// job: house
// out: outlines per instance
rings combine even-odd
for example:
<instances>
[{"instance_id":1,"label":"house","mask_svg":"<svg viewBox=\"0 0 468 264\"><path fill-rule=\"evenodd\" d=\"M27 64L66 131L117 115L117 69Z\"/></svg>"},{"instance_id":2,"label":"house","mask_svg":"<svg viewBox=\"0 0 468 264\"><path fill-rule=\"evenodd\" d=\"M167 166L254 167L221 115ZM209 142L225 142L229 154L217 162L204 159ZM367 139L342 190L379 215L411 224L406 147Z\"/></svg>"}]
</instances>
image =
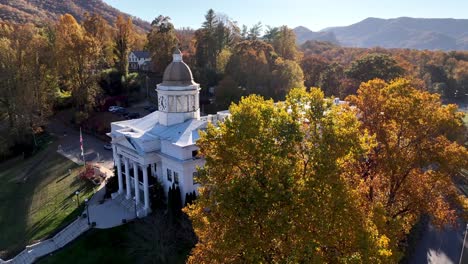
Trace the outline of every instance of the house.
<instances>
[{"instance_id":1,"label":"house","mask_svg":"<svg viewBox=\"0 0 468 264\"><path fill-rule=\"evenodd\" d=\"M149 52L147 51L131 51L129 54L129 59L128 57L129 63L129 70L132 71L149 71L151 68L151 56Z\"/></svg>"},{"instance_id":2,"label":"house","mask_svg":"<svg viewBox=\"0 0 468 264\"><path fill-rule=\"evenodd\" d=\"M171 186L179 186L181 193L181 199L184 203L185 195L197 191L198 185L194 178L197 172L197 167L203 167L205 160L197 156L198 150L196 142L199 137L199 131L206 129L208 123L216 123L225 119L230 114L226 111L216 113L218 114L201 117L199 100L200 85L194 82L191 70L183 61L181 52L177 49L173 55L173 60L164 71L162 83L157 85L157 89L159 110L139 119L128 120L111 123L111 131L108 135L112 138L113 156L117 171L119 191L111 195L113 199L119 199L131 206L133 202L139 217L147 215L150 211L150 187L158 181L163 185L166 196Z\"/></svg>"}]
</instances>

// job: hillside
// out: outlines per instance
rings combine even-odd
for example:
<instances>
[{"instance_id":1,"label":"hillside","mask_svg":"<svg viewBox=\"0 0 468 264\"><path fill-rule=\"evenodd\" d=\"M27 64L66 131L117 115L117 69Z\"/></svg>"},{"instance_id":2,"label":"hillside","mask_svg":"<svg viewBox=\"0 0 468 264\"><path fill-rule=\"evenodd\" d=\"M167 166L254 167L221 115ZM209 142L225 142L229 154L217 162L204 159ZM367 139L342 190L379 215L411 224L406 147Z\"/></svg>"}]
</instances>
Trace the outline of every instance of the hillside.
<instances>
[{"instance_id":1,"label":"hillside","mask_svg":"<svg viewBox=\"0 0 468 264\"><path fill-rule=\"evenodd\" d=\"M309 40L321 41L325 41L333 43L338 43L334 33L332 32L314 32L309 29L305 27L300 26L293 29L296 35L296 40L298 44L302 44Z\"/></svg>"},{"instance_id":2,"label":"hillside","mask_svg":"<svg viewBox=\"0 0 468 264\"><path fill-rule=\"evenodd\" d=\"M349 26L327 28L318 32L314 32L306 28L301 26L294 29L296 33L298 43L301 44L309 40L328 41L334 43L338 43L344 46L369 48L378 46L386 48L407 48L412 49L447 50L468 50L468 19L434 19L401 17L392 19L368 18Z\"/></svg>"},{"instance_id":3,"label":"hillside","mask_svg":"<svg viewBox=\"0 0 468 264\"><path fill-rule=\"evenodd\" d=\"M339 43L345 46L358 47L373 47L378 46L388 48L402 48L419 49L442 50L468 50L468 19L427 19L419 18L399 17L401 18L390 19L368 18L351 26L327 28L320 32L334 33Z\"/></svg>"},{"instance_id":4,"label":"hillside","mask_svg":"<svg viewBox=\"0 0 468 264\"><path fill-rule=\"evenodd\" d=\"M81 21L85 13L96 13L102 15L109 23L113 23L119 14L124 14L128 16L128 14L123 13L100 0L0 0L0 20L21 23L31 22L37 24L55 20L61 15L67 13L71 14L79 21ZM145 32L150 29L150 24L147 22L132 16L135 27L140 31Z\"/></svg>"}]
</instances>

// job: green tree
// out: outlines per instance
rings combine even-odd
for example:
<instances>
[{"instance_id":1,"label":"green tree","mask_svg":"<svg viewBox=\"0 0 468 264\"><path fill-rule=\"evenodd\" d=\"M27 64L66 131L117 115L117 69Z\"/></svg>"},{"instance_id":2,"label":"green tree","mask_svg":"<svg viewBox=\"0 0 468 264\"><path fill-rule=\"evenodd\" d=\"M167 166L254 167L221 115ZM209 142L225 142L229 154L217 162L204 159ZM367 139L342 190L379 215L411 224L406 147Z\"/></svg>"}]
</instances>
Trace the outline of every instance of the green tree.
<instances>
[{"instance_id":1,"label":"green tree","mask_svg":"<svg viewBox=\"0 0 468 264\"><path fill-rule=\"evenodd\" d=\"M228 63L227 63L224 76L233 79L240 90L245 90L246 94L250 94L254 93L267 96L271 96L272 92L270 88L271 78L274 65L277 55L275 54L272 46L262 41L257 40L253 41L241 41L234 46Z\"/></svg>"},{"instance_id":2,"label":"green tree","mask_svg":"<svg viewBox=\"0 0 468 264\"><path fill-rule=\"evenodd\" d=\"M283 58L289 60L295 61L299 60L300 55L297 49L296 42L296 36L293 30L286 26L282 26L276 30L277 32L274 31L269 33L272 34L273 32L273 37L271 42L277 54Z\"/></svg>"},{"instance_id":3,"label":"green tree","mask_svg":"<svg viewBox=\"0 0 468 264\"><path fill-rule=\"evenodd\" d=\"M151 53L153 65L153 70L158 73L162 74L167 65L172 61L172 55L176 47L178 42L175 31L174 26L170 21L170 17L160 15L153 20L151 24L152 28L147 37L148 42L147 47Z\"/></svg>"},{"instance_id":4,"label":"green tree","mask_svg":"<svg viewBox=\"0 0 468 264\"><path fill-rule=\"evenodd\" d=\"M344 77L344 71L342 66L337 63L332 63L325 68L321 73L318 82L318 86L324 91L325 95L330 96L341 96L340 89L341 85L341 81Z\"/></svg>"},{"instance_id":5,"label":"green tree","mask_svg":"<svg viewBox=\"0 0 468 264\"><path fill-rule=\"evenodd\" d=\"M299 88L304 87L304 76L301 68L298 63L292 60L284 60L281 58L276 59L274 69L272 73L272 98L279 100L283 100L288 92L293 88Z\"/></svg>"},{"instance_id":6,"label":"green tree","mask_svg":"<svg viewBox=\"0 0 468 264\"><path fill-rule=\"evenodd\" d=\"M403 75L404 71L393 58L385 54L381 54L375 53L373 54L369 54L355 61L351 64L350 68L346 70L346 75L351 78L353 78L360 82L366 82L373 79L377 78L381 79L385 81L389 81Z\"/></svg>"},{"instance_id":7,"label":"green tree","mask_svg":"<svg viewBox=\"0 0 468 264\"><path fill-rule=\"evenodd\" d=\"M258 23L254 25L248 30L247 39L250 40L257 40L261 35L262 27L263 27L261 22L258 22Z\"/></svg>"},{"instance_id":8,"label":"green tree","mask_svg":"<svg viewBox=\"0 0 468 264\"><path fill-rule=\"evenodd\" d=\"M205 20L203 23L201 28L195 32L196 52L196 72L202 85L210 87L217 84L218 80L218 76L222 74L227 63L230 53L230 47L239 40L239 29L234 21L233 22L226 16L216 14L211 8L205 16ZM217 64L221 62L221 66Z\"/></svg>"}]
</instances>

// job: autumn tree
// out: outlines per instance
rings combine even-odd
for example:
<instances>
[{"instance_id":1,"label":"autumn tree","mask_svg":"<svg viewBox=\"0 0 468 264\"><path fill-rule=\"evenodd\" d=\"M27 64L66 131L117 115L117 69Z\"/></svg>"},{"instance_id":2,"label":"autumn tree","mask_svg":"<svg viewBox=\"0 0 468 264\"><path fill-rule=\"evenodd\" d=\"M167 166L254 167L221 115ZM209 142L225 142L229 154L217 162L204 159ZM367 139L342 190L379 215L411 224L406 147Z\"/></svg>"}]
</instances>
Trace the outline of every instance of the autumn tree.
<instances>
[{"instance_id":1,"label":"autumn tree","mask_svg":"<svg viewBox=\"0 0 468 264\"><path fill-rule=\"evenodd\" d=\"M301 67L303 71L304 74L305 84L306 87L315 87L319 86L318 82L321 74L327 67L328 66L328 62L323 58L319 56L315 55L311 55L304 57L301 61Z\"/></svg>"},{"instance_id":2,"label":"autumn tree","mask_svg":"<svg viewBox=\"0 0 468 264\"><path fill-rule=\"evenodd\" d=\"M394 79L403 75L404 71L393 58L385 54L369 54L353 62L350 67L346 72L347 76L355 79L360 82L366 82L373 79L378 78L387 81Z\"/></svg>"},{"instance_id":3,"label":"autumn tree","mask_svg":"<svg viewBox=\"0 0 468 264\"><path fill-rule=\"evenodd\" d=\"M83 28L90 37L97 41L98 49L100 51L99 58L99 63L98 67L101 69L109 68L113 63L113 54L112 35L112 30L110 26L107 22L101 15L95 14L90 14L86 13L84 19L82 23Z\"/></svg>"},{"instance_id":4,"label":"autumn tree","mask_svg":"<svg viewBox=\"0 0 468 264\"><path fill-rule=\"evenodd\" d=\"M296 61L279 58L275 62L274 69L272 73L272 85L271 83L272 90L271 97L277 100L283 100L288 92L293 88L299 88L304 87L304 76L301 68Z\"/></svg>"},{"instance_id":5,"label":"autumn tree","mask_svg":"<svg viewBox=\"0 0 468 264\"><path fill-rule=\"evenodd\" d=\"M238 42L232 49L232 54L230 57L225 69L225 78L227 76L236 82L239 89L245 89L247 94L251 94L254 93L267 96L271 96L270 83L274 64L277 57L272 46L262 41L257 40L253 41L247 41Z\"/></svg>"},{"instance_id":6,"label":"autumn tree","mask_svg":"<svg viewBox=\"0 0 468 264\"><path fill-rule=\"evenodd\" d=\"M147 38L148 40L147 47L151 54L153 65L153 70L158 73L162 74L167 65L172 61L172 55L176 46L178 42L175 31L174 26L171 22L170 17L160 15L152 21L151 26L152 26L151 30L148 34Z\"/></svg>"},{"instance_id":7,"label":"autumn tree","mask_svg":"<svg viewBox=\"0 0 468 264\"><path fill-rule=\"evenodd\" d=\"M0 109L7 119L10 133L10 138L4 142L12 142L18 144L32 144L32 136L37 128L44 125L47 117L51 114L57 88L57 79L51 59L53 59L53 47L45 32L31 24L19 25L15 25L3 24L0 28Z\"/></svg>"},{"instance_id":8,"label":"autumn tree","mask_svg":"<svg viewBox=\"0 0 468 264\"><path fill-rule=\"evenodd\" d=\"M367 214L371 215L378 230L389 238L389 245L397 260L402 255L398 253L398 245L421 215L429 214L434 224L441 226L455 222L457 211L455 205L459 205L462 201L452 180L461 168L468 168L468 151L457 142L464 129L462 118L463 114L459 113L455 105L442 105L439 95L420 91L414 88L408 80L398 79L389 83L379 80L370 81L361 85L356 96L351 96L347 99L357 107L362 130L375 135L376 143L366 158L348 168L345 174L347 179L360 196Z\"/></svg>"},{"instance_id":9,"label":"autumn tree","mask_svg":"<svg viewBox=\"0 0 468 264\"><path fill-rule=\"evenodd\" d=\"M134 31L132 21L130 17L126 18L122 15L119 15L116 20L114 25L115 29L114 36L114 51L116 58L116 65L118 70L122 76L126 79L128 75L128 67L129 63L128 58L130 51L132 45L134 40L133 29Z\"/></svg>"},{"instance_id":10,"label":"autumn tree","mask_svg":"<svg viewBox=\"0 0 468 264\"><path fill-rule=\"evenodd\" d=\"M56 35L55 42L57 61L57 70L60 76L60 82L63 88L70 90L75 107L82 111L87 112L91 110L95 103L96 95L101 91L98 86L96 77L100 69L99 65L101 50L98 40L86 32L82 26L78 24L74 17L68 14L64 14L59 20L56 27Z\"/></svg>"},{"instance_id":11,"label":"autumn tree","mask_svg":"<svg viewBox=\"0 0 468 264\"><path fill-rule=\"evenodd\" d=\"M302 89L293 89L284 103L276 104L271 100L266 101L258 96L250 96L231 106L231 116L217 128L209 126L198 141L201 153L206 159L206 164L199 174L201 185L197 201L185 209L192 220L195 232L199 239L189 258L189 263L286 263L346 263L350 262L377 263L388 259L387 239L376 231L345 182L341 180L342 164L356 160L367 153L370 137L360 131L356 113L349 107L333 106L318 88L309 93Z\"/></svg>"},{"instance_id":12,"label":"autumn tree","mask_svg":"<svg viewBox=\"0 0 468 264\"><path fill-rule=\"evenodd\" d=\"M269 32L269 34L273 34L271 43L275 50L277 54L285 59L295 61L299 60L300 55L297 49L296 42L296 36L293 30L286 26L282 26L277 29L277 31L273 30L273 32Z\"/></svg>"},{"instance_id":13,"label":"autumn tree","mask_svg":"<svg viewBox=\"0 0 468 264\"><path fill-rule=\"evenodd\" d=\"M344 77L344 69L340 64L336 63L332 63L327 66L321 73L318 81L318 85L324 92L328 96L332 96L339 97L341 94L341 81Z\"/></svg>"}]
</instances>

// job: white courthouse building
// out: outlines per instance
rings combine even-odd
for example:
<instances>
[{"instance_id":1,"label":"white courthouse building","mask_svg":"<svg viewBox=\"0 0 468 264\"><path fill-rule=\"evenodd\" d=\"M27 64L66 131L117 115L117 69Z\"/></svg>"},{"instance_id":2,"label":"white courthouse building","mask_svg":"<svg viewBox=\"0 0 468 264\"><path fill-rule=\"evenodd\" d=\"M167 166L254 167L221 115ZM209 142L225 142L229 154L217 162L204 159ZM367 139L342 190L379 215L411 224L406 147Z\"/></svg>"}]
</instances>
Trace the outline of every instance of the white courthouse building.
<instances>
[{"instance_id":1,"label":"white courthouse building","mask_svg":"<svg viewBox=\"0 0 468 264\"><path fill-rule=\"evenodd\" d=\"M194 82L191 70L183 61L181 52L177 49L173 55L173 60L165 70L162 83L157 85L158 102L159 110L141 118L116 122L111 123L111 131L108 135L112 138L113 154L114 161L117 169L119 192L112 194L112 199L120 199L130 205L136 204L138 217L146 216L151 210L149 189L157 180L162 184L167 195L170 186L174 184L180 187L183 202L187 193L196 192L198 185L194 180L197 170L197 166L204 166L204 160L197 157L198 148L195 143L199 137L199 131L206 129L208 123L222 121L230 114L226 111L219 112L215 115L200 117L199 95L200 85Z\"/></svg>"}]
</instances>

